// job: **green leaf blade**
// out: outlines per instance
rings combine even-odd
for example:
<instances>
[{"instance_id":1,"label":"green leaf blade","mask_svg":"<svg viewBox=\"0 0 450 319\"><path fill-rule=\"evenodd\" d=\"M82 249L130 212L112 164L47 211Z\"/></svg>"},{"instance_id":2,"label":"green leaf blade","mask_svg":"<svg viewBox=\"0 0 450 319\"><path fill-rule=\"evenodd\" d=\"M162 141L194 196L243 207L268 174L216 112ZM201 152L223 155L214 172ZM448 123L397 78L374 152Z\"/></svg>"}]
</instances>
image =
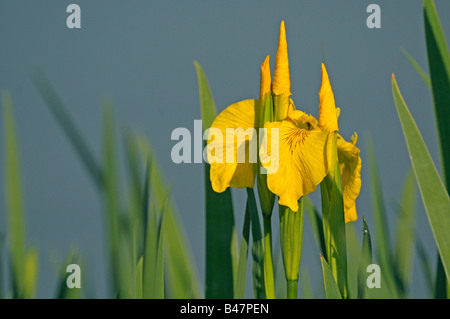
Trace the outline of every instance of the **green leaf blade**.
<instances>
[{"instance_id":1,"label":"green leaf blade","mask_svg":"<svg viewBox=\"0 0 450 319\"><path fill-rule=\"evenodd\" d=\"M323 277L325 290L326 298L329 299L342 299L342 296L337 285L330 268L324 257L321 254L321 260L323 273Z\"/></svg>"},{"instance_id":2,"label":"green leaf blade","mask_svg":"<svg viewBox=\"0 0 450 319\"><path fill-rule=\"evenodd\" d=\"M210 164L204 163L205 178L206 218L206 298L233 298L234 294L233 289L235 278L235 272L237 268L237 242L231 190L229 188L222 193L216 193L212 188L210 180ZM195 65L197 72L199 89L200 103L204 131L212 125L217 113L211 92L205 75L200 65L196 61Z\"/></svg>"},{"instance_id":3,"label":"green leaf blade","mask_svg":"<svg viewBox=\"0 0 450 319\"><path fill-rule=\"evenodd\" d=\"M450 225L450 199L446 189L439 175L423 139L405 102L400 92L394 76L392 77L392 87L394 99L398 114L402 127L415 175L417 180L424 205L443 264L447 277L449 277L450 263Z\"/></svg>"}]
</instances>

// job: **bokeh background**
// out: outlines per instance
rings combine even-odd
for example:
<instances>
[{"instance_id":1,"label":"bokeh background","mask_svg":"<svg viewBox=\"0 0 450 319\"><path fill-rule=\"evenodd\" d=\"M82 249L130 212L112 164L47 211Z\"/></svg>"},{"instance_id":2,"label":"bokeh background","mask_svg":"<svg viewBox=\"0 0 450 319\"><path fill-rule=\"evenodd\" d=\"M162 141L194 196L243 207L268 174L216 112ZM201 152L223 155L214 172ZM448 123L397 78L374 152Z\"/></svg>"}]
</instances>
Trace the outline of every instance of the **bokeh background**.
<instances>
[{"instance_id":1,"label":"bokeh background","mask_svg":"<svg viewBox=\"0 0 450 319\"><path fill-rule=\"evenodd\" d=\"M362 189L357 204L359 218L355 225L359 236L364 215L373 229L372 206L367 163L365 134L370 134L373 140L392 233L395 219L395 206L404 178L410 168L410 161L392 97L390 78L393 73L437 165L439 158L431 96L426 85L401 52L404 47L426 71L427 65L421 0L375 1L226 1L75 1L81 8L81 29L68 29L66 8L72 1L31 1L1 0L0 8L0 90L8 90L12 95L19 139L25 199L27 242L40 248L38 298L52 298L56 289L56 278L51 259L63 257L72 245L77 246L87 262L82 273L90 297L108 297L102 205L97 192L78 158L31 82L28 73L30 67L37 65L41 67L60 95L95 152L100 157L101 113L100 102L105 96L114 100L119 130L134 127L150 139L169 182L190 241L200 276L204 278L205 245L203 171L201 164L174 164L169 155L175 142L170 139L172 130L178 127L193 129L193 121L200 118L198 91L194 60L201 64L207 76L219 111L239 100L258 97L260 64L269 53L273 72L280 20L284 19L286 24L293 98L298 108L317 116L320 84L320 66L323 51L337 104L341 109L340 132L347 140L356 130L362 159ZM305 227L301 274L307 269L317 296L323 292L319 253L308 220ZM436 253L433 237L421 202L418 202L417 230L434 265ZM0 152L0 234L5 235L4 166L3 143ZM450 35L450 1L435 0L448 43ZM366 8L372 2L381 6L381 29L368 29ZM237 227L241 231L246 196L244 190L233 190ZM419 298L426 296L424 281L416 258L411 296ZM278 216L274 214L274 238L278 237ZM320 208L319 197L314 194L313 199ZM247 284L247 292L251 297L251 284ZM3 142L3 127L0 136Z\"/></svg>"}]
</instances>

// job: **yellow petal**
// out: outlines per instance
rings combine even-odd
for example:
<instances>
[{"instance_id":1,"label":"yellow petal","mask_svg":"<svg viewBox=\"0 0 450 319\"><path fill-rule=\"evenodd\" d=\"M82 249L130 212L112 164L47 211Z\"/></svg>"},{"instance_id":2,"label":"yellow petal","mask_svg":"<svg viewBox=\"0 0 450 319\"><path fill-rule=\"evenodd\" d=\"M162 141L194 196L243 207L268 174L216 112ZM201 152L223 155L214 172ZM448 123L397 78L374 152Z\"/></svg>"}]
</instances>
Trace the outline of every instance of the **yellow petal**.
<instances>
[{"instance_id":1,"label":"yellow petal","mask_svg":"<svg viewBox=\"0 0 450 319\"><path fill-rule=\"evenodd\" d=\"M347 142L338 134L337 142L338 154L343 191L345 215L345 222L351 222L357 220L357 215L355 201L360 192L361 186L361 165L360 150L355 146L357 139L356 132L349 143Z\"/></svg>"},{"instance_id":2,"label":"yellow petal","mask_svg":"<svg viewBox=\"0 0 450 319\"><path fill-rule=\"evenodd\" d=\"M258 105L258 100L245 100L229 106L216 117L209 130L207 152L208 160L210 163L210 178L214 191L221 193L228 187L234 187L238 188L253 187L256 173L257 149L257 136L255 128L255 110ZM217 160L213 163L214 155L221 154L222 160ZM222 133L219 138L213 134L216 128ZM227 134L227 128L229 133L233 130L236 135Z\"/></svg>"},{"instance_id":3,"label":"yellow petal","mask_svg":"<svg viewBox=\"0 0 450 319\"><path fill-rule=\"evenodd\" d=\"M268 55L265 60L261 65L261 69L260 90L260 101L262 101L264 96L268 93L272 92L271 91L271 79L270 66L269 59L270 61L270 56Z\"/></svg>"},{"instance_id":4,"label":"yellow petal","mask_svg":"<svg viewBox=\"0 0 450 319\"><path fill-rule=\"evenodd\" d=\"M340 113L340 110L336 110L334 96L331 87L328 75L324 64L322 62L322 81L321 88L319 94L320 101L319 104L319 124L321 128L327 130L331 132L338 131L338 123L337 119Z\"/></svg>"},{"instance_id":5,"label":"yellow petal","mask_svg":"<svg viewBox=\"0 0 450 319\"><path fill-rule=\"evenodd\" d=\"M322 130L317 126L317 122L313 117L298 110L292 112L289 120L268 123L264 126L268 129L267 137L270 141L271 129L278 127L279 139L272 142L272 156L274 147L279 149L278 162L278 170L274 173L266 175L269 189L274 193L279 196L279 204L287 206L294 211L298 211L298 201L301 197L314 191L316 187L323 179L327 175L326 154L328 132ZM261 161L262 163L265 154L262 154Z\"/></svg>"},{"instance_id":6,"label":"yellow petal","mask_svg":"<svg viewBox=\"0 0 450 319\"><path fill-rule=\"evenodd\" d=\"M280 28L278 48L277 50L275 67L274 76L273 87L272 87L274 95L280 95L284 94L291 95L290 90L290 85L289 64L288 57L286 36L284 20L283 22L282 20Z\"/></svg>"}]
</instances>

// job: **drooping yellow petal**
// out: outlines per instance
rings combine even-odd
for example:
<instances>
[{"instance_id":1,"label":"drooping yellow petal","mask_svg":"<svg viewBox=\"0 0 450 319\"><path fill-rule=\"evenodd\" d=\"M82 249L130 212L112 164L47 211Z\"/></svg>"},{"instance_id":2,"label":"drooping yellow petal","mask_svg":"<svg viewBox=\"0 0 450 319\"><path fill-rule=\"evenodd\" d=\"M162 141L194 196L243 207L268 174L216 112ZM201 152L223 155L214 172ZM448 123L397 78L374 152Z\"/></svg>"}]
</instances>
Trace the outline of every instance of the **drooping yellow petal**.
<instances>
[{"instance_id":1,"label":"drooping yellow petal","mask_svg":"<svg viewBox=\"0 0 450 319\"><path fill-rule=\"evenodd\" d=\"M324 64L322 62L322 81L321 88L319 92L319 96L320 100L319 105L319 124L322 129L327 130L331 132L338 131L338 123L337 119L340 113L340 110L337 110L335 106L335 101L328 75Z\"/></svg>"},{"instance_id":2,"label":"drooping yellow petal","mask_svg":"<svg viewBox=\"0 0 450 319\"><path fill-rule=\"evenodd\" d=\"M345 215L345 223L357 220L357 215L355 201L360 192L361 186L361 165L360 150L355 146L357 139L357 134L355 133L350 142L345 141L338 133L337 139L338 157L340 169L343 192Z\"/></svg>"},{"instance_id":3,"label":"drooping yellow petal","mask_svg":"<svg viewBox=\"0 0 450 319\"><path fill-rule=\"evenodd\" d=\"M261 102L266 94L271 92L271 78L270 65L269 60L270 62L270 56L268 55L265 59L265 61L261 64L261 68L260 89L260 100Z\"/></svg>"},{"instance_id":4,"label":"drooping yellow petal","mask_svg":"<svg viewBox=\"0 0 450 319\"><path fill-rule=\"evenodd\" d=\"M291 96L290 89L289 60L288 59L287 45L285 27L284 21L282 21L280 27L279 40L277 52L276 57L275 69L274 73L273 90L274 95L281 95L285 94Z\"/></svg>"},{"instance_id":5,"label":"drooping yellow petal","mask_svg":"<svg viewBox=\"0 0 450 319\"><path fill-rule=\"evenodd\" d=\"M273 152L269 154L261 152L261 161L264 165L264 159L266 155L271 156L273 153L274 148L278 148L278 157L271 159L279 162L277 164L278 170L267 175L268 188L274 193L279 196L279 204L287 206L294 211L298 211L298 201L301 197L314 191L316 187L323 179L327 175L326 153L327 141L329 133L320 129L317 125L317 121L313 117L298 110L293 110L289 115L289 120L267 123L265 126L268 130L266 137L272 143L267 147ZM273 133L272 129L278 129L279 138L274 141L270 138ZM264 151L263 147L260 151Z\"/></svg>"},{"instance_id":6,"label":"drooping yellow petal","mask_svg":"<svg viewBox=\"0 0 450 319\"><path fill-rule=\"evenodd\" d=\"M257 161L257 136L255 128L255 111L259 104L258 100L249 99L230 105L218 115L212 124L208 136L208 143L206 151L208 160L210 164L210 178L212 185L214 191L221 193L228 187L243 188L248 187L252 188L254 185Z\"/></svg>"}]
</instances>

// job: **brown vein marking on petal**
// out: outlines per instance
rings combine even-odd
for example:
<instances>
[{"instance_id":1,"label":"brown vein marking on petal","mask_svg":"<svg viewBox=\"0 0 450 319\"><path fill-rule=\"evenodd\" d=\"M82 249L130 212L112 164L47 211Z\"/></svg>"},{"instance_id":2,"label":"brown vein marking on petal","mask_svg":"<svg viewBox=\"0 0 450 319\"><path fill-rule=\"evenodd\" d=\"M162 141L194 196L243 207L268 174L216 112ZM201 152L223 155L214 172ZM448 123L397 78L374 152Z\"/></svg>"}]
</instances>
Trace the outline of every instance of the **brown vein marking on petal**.
<instances>
[{"instance_id":1,"label":"brown vein marking on petal","mask_svg":"<svg viewBox=\"0 0 450 319\"><path fill-rule=\"evenodd\" d=\"M307 130L298 128L293 128L287 135L285 138L286 143L289 145L290 152L293 153L296 148L303 143L308 136L309 134Z\"/></svg>"}]
</instances>

